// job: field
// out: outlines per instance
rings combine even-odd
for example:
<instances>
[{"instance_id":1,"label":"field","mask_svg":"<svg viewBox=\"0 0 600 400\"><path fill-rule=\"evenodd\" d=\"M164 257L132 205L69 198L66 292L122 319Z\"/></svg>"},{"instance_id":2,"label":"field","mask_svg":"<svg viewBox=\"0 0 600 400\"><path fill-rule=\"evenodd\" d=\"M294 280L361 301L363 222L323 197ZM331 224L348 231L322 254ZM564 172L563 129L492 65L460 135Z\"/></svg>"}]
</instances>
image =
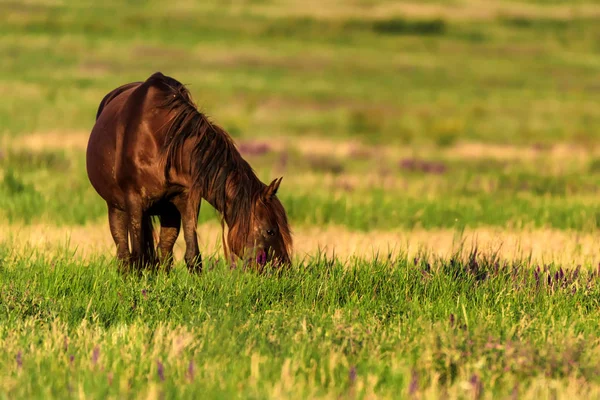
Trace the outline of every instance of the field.
<instances>
[{"instance_id":1,"label":"field","mask_svg":"<svg viewBox=\"0 0 600 400\"><path fill-rule=\"evenodd\" d=\"M589 0L459 0L418 2L378 0L130 1L87 4L73 0L0 1L0 398L418 398L600 398L600 146L600 43L600 4ZM198 230L205 268L201 275L189 275L181 259L185 248L181 235L176 247L177 264L172 273L119 274L103 202L90 185L85 170L85 147L102 96L120 84L143 80L158 70L187 84L198 106L232 135L239 149L264 182L284 176L279 195L294 229L294 264L288 271L257 273L230 268L222 259L219 218L213 208L203 203Z\"/></svg>"}]
</instances>

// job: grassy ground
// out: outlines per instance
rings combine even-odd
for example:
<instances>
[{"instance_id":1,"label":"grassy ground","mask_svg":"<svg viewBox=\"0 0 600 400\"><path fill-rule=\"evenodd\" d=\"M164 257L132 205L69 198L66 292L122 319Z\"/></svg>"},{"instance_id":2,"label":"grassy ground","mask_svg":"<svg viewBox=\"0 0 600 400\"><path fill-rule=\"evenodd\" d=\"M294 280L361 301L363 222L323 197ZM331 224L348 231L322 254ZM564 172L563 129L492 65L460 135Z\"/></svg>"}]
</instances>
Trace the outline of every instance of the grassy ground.
<instances>
[{"instance_id":1,"label":"grassy ground","mask_svg":"<svg viewBox=\"0 0 600 400\"><path fill-rule=\"evenodd\" d=\"M114 265L96 259L86 264L72 259L71 253L14 255L4 247L2 316L0 365L4 376L0 388L10 397L26 397L32 394L68 397L83 393L97 397L197 397L199 392L211 397L353 397L376 396L389 397L418 393L434 396L459 396L558 395L598 396L597 331L599 282L597 272L536 269L517 263L510 265L483 258L428 263L402 258L369 262L360 261L343 266L334 261L318 258L296 266L280 275L260 276L214 264L200 278L179 269L170 275L119 276Z\"/></svg>"},{"instance_id":2,"label":"grassy ground","mask_svg":"<svg viewBox=\"0 0 600 400\"><path fill-rule=\"evenodd\" d=\"M411 2L378 0L195 2L183 0L84 4L76 1L0 1L0 261L0 398L197 398L200 393L211 398L591 398L600 397L598 327L598 244L600 163L598 90L600 5L590 1L546 1L472 0ZM101 97L120 84L144 79L157 70L187 83L198 105L234 136L239 148L264 181L284 175L280 196L295 230L296 256L292 270L260 276L221 265L218 221L209 205L203 205L199 230L207 267L202 276L189 275L180 262L172 274L118 275L106 220L106 206L90 186L85 171L85 144Z\"/></svg>"},{"instance_id":3,"label":"grassy ground","mask_svg":"<svg viewBox=\"0 0 600 400\"><path fill-rule=\"evenodd\" d=\"M591 155L583 156L575 151L558 160L542 150L530 160L511 160L473 159L432 153L421 156L405 155L382 157L377 150L357 148L356 153L336 158L301 152L292 146L280 151L273 150L261 155L248 154L248 158L264 182L283 174L284 182L279 195L295 225L342 225L355 230L423 228L458 228L486 226L552 228L585 231L595 230L600 223L600 204L596 202L600 172L599 159ZM71 154L59 151L33 150L7 150L0 162L4 174L1 186L0 214L9 221L22 222L43 221L55 224L82 224L106 219L106 205L90 186L85 170L84 151ZM214 212L207 204L201 212L201 221L215 220ZM249 142L249 153L255 152L259 145Z\"/></svg>"},{"instance_id":4,"label":"grassy ground","mask_svg":"<svg viewBox=\"0 0 600 400\"><path fill-rule=\"evenodd\" d=\"M0 126L9 133L17 133L77 128L87 130L102 95L120 83L144 79L157 69L187 82L199 103L234 135L249 137L283 135L342 137L352 136L379 143L427 143L448 144L461 139L530 144L546 143L561 139L593 142L600 114L596 105L598 57L596 38L600 29L595 18L600 12L592 3L577 6L565 1L560 9L538 5L520 6L508 1L489 6L476 0L436 7L423 6L419 19L403 17L410 10L394 9L393 2L340 2L334 5L315 5L313 14L298 15L298 9L309 9L298 2L269 7L270 2L199 5L189 1L148 2L142 7L122 6L117 13L110 6L37 2L30 6L3 1L0 49L5 56L0 63L2 91L12 95L0 101ZM467 20L452 20L452 10L467 17L478 8L488 12L483 15L473 15Z\"/></svg>"}]
</instances>

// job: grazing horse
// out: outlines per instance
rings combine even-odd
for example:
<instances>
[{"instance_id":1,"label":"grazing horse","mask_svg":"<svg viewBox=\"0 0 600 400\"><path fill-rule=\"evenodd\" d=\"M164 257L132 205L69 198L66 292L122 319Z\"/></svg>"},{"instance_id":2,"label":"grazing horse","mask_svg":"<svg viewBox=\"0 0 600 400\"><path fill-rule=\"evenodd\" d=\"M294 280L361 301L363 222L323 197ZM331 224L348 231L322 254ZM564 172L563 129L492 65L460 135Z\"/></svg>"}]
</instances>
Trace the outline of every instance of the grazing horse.
<instances>
[{"instance_id":1,"label":"grazing horse","mask_svg":"<svg viewBox=\"0 0 600 400\"><path fill-rule=\"evenodd\" d=\"M97 192L107 203L110 230L117 249L117 257L126 268L163 264L169 269L172 263L173 248L182 224L186 247L185 260L190 271L201 271L202 265L196 231L201 199L207 200L222 216L221 224L228 226L227 243L223 226L223 244L226 258L236 256L261 268L268 262L276 264L289 264L292 247L292 239L285 211L276 194L282 178L276 179L267 185L260 181L250 166L242 157L228 134L198 111L187 88L176 80L157 71L145 81L126 84L113 90L101 100L87 148L86 164L89 180ZM159 243L155 252L152 216L158 216L160 224Z\"/></svg>"}]
</instances>

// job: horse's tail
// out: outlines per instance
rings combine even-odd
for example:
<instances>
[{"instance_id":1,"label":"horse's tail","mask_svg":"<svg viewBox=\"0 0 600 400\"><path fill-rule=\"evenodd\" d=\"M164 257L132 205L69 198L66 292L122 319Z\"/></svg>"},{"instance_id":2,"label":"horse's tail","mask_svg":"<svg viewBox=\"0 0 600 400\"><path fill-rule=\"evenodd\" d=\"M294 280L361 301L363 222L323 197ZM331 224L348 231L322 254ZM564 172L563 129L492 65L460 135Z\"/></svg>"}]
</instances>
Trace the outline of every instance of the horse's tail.
<instances>
[{"instance_id":1,"label":"horse's tail","mask_svg":"<svg viewBox=\"0 0 600 400\"><path fill-rule=\"evenodd\" d=\"M119 87L110 92L106 95L104 97L100 103L96 116L96 120L98 119L101 113L106 106L115 98L120 94L129 89L133 87L142 83L143 82L135 82L126 84Z\"/></svg>"}]
</instances>

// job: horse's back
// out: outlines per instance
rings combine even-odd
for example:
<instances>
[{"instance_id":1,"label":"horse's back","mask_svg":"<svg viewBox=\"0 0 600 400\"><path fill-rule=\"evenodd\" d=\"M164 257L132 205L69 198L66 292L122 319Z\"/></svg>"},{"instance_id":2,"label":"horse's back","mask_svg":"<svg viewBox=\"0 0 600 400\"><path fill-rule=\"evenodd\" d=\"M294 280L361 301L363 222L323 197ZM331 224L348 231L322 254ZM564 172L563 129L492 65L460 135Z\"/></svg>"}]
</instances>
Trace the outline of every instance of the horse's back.
<instances>
[{"instance_id":1,"label":"horse's back","mask_svg":"<svg viewBox=\"0 0 600 400\"><path fill-rule=\"evenodd\" d=\"M145 113L146 109L156 107L156 99L148 99L148 97L154 97L150 92L158 91L162 96L166 86L178 87L183 85L174 79L158 72L151 75L145 82L134 82L125 84L113 90L104 96L99 105L96 115L96 122L92 134L100 128L106 135L112 126L118 124L131 125L130 122L135 120L137 122L146 117Z\"/></svg>"},{"instance_id":2,"label":"horse's back","mask_svg":"<svg viewBox=\"0 0 600 400\"><path fill-rule=\"evenodd\" d=\"M98 108L96 116L96 120L97 120L106 106L108 104L115 98L124 92L128 90L138 86L144 82L133 82L121 86L113 90L106 95L105 95L100 104Z\"/></svg>"}]
</instances>

